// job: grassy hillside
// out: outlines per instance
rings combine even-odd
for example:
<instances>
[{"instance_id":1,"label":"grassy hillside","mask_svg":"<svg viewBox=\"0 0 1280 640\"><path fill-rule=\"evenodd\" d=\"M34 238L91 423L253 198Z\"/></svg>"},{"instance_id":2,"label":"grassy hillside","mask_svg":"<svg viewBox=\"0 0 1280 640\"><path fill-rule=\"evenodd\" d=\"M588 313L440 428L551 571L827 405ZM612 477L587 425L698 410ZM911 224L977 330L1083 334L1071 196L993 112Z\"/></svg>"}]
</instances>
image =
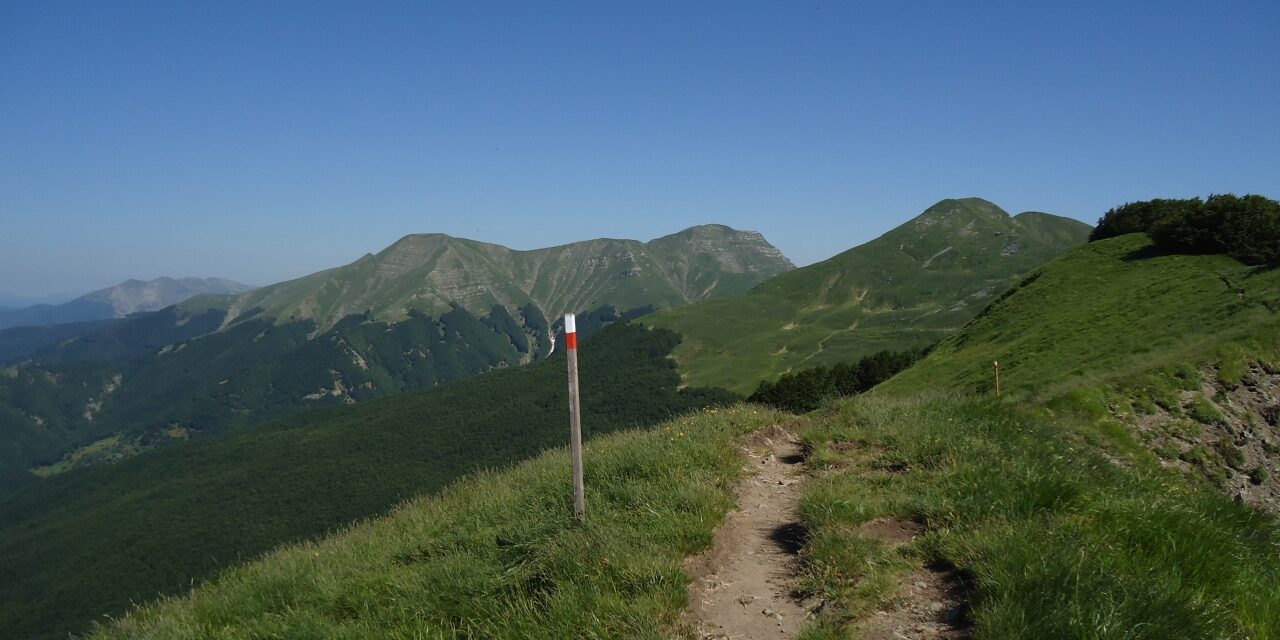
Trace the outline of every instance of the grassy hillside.
<instances>
[{"instance_id":1,"label":"grassy hillside","mask_svg":"<svg viewBox=\"0 0 1280 640\"><path fill-rule=\"evenodd\" d=\"M358 519L379 515L399 501L436 490L471 470L504 466L565 442L568 422L564 359L557 356L542 362L497 372L434 389L310 413L208 441L180 444L115 464L72 471L31 486L0 505L0 605L0 626L19 637L59 637L99 616L164 593L176 593L219 570L286 542L319 535ZM726 392L690 389L677 392L678 377L667 356L678 340L674 334L620 323L585 340L581 352L583 423L589 437L664 420L682 412L732 400Z\"/></svg>"},{"instance_id":2,"label":"grassy hillside","mask_svg":"<svg viewBox=\"0 0 1280 640\"><path fill-rule=\"evenodd\" d=\"M1221 345L1233 340L1275 343L1280 320L1280 270L1246 266L1228 256L1175 254L1158 251L1144 234L1132 234L1081 246L1024 278L1019 285L958 333L939 344L926 359L883 385L883 391L898 394L942 387L990 394L993 388L992 361L1000 361L1003 389L1013 399L1044 402L1090 382L1139 374L1166 364L1195 364L1215 358Z\"/></svg>"},{"instance_id":3,"label":"grassy hillside","mask_svg":"<svg viewBox=\"0 0 1280 640\"><path fill-rule=\"evenodd\" d=\"M843 638L907 596L915 582L935 576L956 582L961 626L971 625L972 637L988 639L1164 639L1274 638L1280 635L1280 593L1273 587L1280 578L1280 527L1275 519L1220 495L1213 489L1156 466L1115 464L1114 452L1081 445L1068 423L1006 403L960 396L902 398L879 392L870 397L841 401L807 418L808 464L815 477L802 499L800 516L809 533L803 552L801 589L829 603L802 637L808 640ZM888 539L875 533L891 528L886 523L921 532L911 541Z\"/></svg>"},{"instance_id":4,"label":"grassy hillside","mask_svg":"<svg viewBox=\"0 0 1280 640\"><path fill-rule=\"evenodd\" d=\"M1090 227L1077 221L1041 213L1025 213L1012 217L987 201L973 198L941 201L916 218L874 240L822 262L771 278L742 297L722 299L657 313L645 322L681 333L685 340L675 354L689 384L722 386L746 394L762 379L773 379L783 372L847 361L882 350L899 350L931 344L959 328L1016 281L1018 277L1086 239Z\"/></svg>"},{"instance_id":5,"label":"grassy hillside","mask_svg":"<svg viewBox=\"0 0 1280 640\"><path fill-rule=\"evenodd\" d=\"M1280 446L1280 271L1243 265L1227 256L1169 254L1156 250L1145 235L1133 234L1078 247L1044 266L916 364L862 398L837 402L808 418L809 466L819 478L806 493L801 515L810 535L804 554L806 591L833 602L805 638L840 638L904 596L907 576L937 571L959 581L965 620L978 638L1267 638L1280 636L1280 594L1270 587L1279 577L1276 473ZM902 545L873 534L886 520L919 527L924 535ZM994 398L992 360L1001 361L1004 395Z\"/></svg>"},{"instance_id":6,"label":"grassy hillside","mask_svg":"<svg viewBox=\"0 0 1280 640\"><path fill-rule=\"evenodd\" d=\"M482 474L459 483L438 497L412 501L387 516L320 541L277 550L258 563L231 570L190 596L148 606L115 625L92 634L95 638L296 637L357 638L386 637L567 638L666 638L686 598L681 557L709 545L715 524L732 503L731 487L742 466L732 438L778 420L775 414L741 406L731 411L705 412L668 423L663 429L620 434L592 442L584 456L589 515L585 526L573 526L567 455L553 451L503 474Z\"/></svg>"}]
</instances>

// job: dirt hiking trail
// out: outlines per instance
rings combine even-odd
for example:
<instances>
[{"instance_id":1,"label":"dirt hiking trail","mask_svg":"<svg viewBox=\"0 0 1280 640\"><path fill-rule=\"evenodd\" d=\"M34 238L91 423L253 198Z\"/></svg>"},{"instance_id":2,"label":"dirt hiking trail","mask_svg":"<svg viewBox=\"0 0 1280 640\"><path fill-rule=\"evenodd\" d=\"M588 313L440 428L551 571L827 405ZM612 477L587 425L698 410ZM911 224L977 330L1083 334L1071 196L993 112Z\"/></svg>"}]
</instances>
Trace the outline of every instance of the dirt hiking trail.
<instances>
[{"instance_id":1,"label":"dirt hiking trail","mask_svg":"<svg viewBox=\"0 0 1280 640\"><path fill-rule=\"evenodd\" d=\"M796 574L801 534L795 511L800 494L802 476L800 448L793 434L776 426L759 431L744 444L750 467L737 492L737 508L729 513L716 531L713 547L686 562L686 570L695 577L690 587L690 605L682 620L699 640L741 640L793 638L804 623L808 612L792 595L792 583Z\"/></svg>"},{"instance_id":2,"label":"dirt hiking trail","mask_svg":"<svg viewBox=\"0 0 1280 640\"><path fill-rule=\"evenodd\" d=\"M804 532L795 513L805 480L802 451L794 434L783 427L771 426L755 433L741 444L749 464L736 492L737 504L716 531L712 548L687 560L684 569L695 578L689 587L690 605L680 618L685 632L698 640L769 640L794 637L826 602L801 602L793 596ZM965 620L967 608L957 574L949 568L925 565L900 578L900 589L886 608L870 612L857 625L853 635L860 640L966 640L972 636ZM924 532L918 523L892 518L882 518L860 525L857 532L893 547L909 544Z\"/></svg>"}]
</instances>

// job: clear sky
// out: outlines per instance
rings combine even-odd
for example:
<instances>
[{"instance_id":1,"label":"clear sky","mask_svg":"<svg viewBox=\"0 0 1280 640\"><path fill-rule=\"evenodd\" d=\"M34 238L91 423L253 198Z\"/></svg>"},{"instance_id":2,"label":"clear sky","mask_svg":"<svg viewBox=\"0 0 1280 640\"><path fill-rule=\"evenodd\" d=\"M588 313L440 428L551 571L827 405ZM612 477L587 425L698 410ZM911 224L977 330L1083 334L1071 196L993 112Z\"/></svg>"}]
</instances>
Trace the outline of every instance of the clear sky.
<instances>
[{"instance_id":1,"label":"clear sky","mask_svg":"<svg viewBox=\"0 0 1280 640\"><path fill-rule=\"evenodd\" d=\"M759 230L800 265L815 262L873 238L945 197L982 196L1011 211L1043 210L1094 222L1107 208L1130 200L1237 192L1280 196L1280 3L1274 2L802 2L275 2L90 2L4 0L0 2L0 291L31 294L103 287L131 277L219 276L262 285L348 262L412 232L441 232L527 249L601 236L649 239L706 221Z\"/></svg>"}]
</instances>

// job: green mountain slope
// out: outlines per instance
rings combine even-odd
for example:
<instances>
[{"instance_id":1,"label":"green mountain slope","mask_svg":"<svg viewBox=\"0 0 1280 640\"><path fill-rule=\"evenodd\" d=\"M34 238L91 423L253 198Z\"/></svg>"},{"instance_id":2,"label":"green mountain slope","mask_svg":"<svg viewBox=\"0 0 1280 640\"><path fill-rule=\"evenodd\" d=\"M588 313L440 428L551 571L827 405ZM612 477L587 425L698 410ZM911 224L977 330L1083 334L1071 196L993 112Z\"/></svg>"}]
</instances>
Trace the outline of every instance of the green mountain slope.
<instances>
[{"instance_id":1,"label":"green mountain slope","mask_svg":"<svg viewBox=\"0 0 1280 640\"><path fill-rule=\"evenodd\" d=\"M99 332L125 320L119 319L104 319L43 326L24 326L0 329L0 366L16 363L36 352L50 346Z\"/></svg>"},{"instance_id":2,"label":"green mountain slope","mask_svg":"<svg viewBox=\"0 0 1280 640\"><path fill-rule=\"evenodd\" d=\"M964 580L964 617L978 636L990 638L1270 638L1280 636L1280 593L1270 587L1280 576L1275 548L1280 539L1280 456L1280 270L1246 265L1225 255L1178 254L1159 249L1145 234L1130 234L1077 247L1036 270L918 363L875 388L868 396L838 401L813 414L806 437L812 469L821 474L803 497L802 519L809 533L803 578L828 604L811 637L839 637L904 594L894 586L925 567L950 568ZM920 522L930 533L902 550L866 532L868 522ZM1001 363L1002 396L995 396L993 361Z\"/></svg>"},{"instance_id":3,"label":"green mountain slope","mask_svg":"<svg viewBox=\"0 0 1280 640\"><path fill-rule=\"evenodd\" d=\"M377 254L366 255L352 264L256 290L225 303L229 311L228 323L243 317L270 316L278 322L309 318L324 330L348 315L370 313L374 318L393 321L404 319L412 309L432 315L447 311L455 304L475 313L485 313L496 304L514 310L532 303L549 316L608 305L625 310L643 306L668 307L744 292L768 277L792 269L793 265L758 233L705 224L651 241L600 239L529 251L516 251L497 245L436 234L408 235Z\"/></svg>"},{"instance_id":4,"label":"green mountain slope","mask_svg":"<svg viewBox=\"0 0 1280 640\"><path fill-rule=\"evenodd\" d=\"M718 300L655 314L645 322L681 333L685 340L675 354L689 384L722 386L748 394L759 381L795 369L852 360L877 351L923 346L938 340L964 324L1026 272L1087 239L1090 227L1075 220L1032 211L1011 217L989 201L973 198L941 201L916 218L870 242L813 265L774 277L742 297Z\"/></svg>"},{"instance_id":5,"label":"green mountain slope","mask_svg":"<svg viewBox=\"0 0 1280 640\"><path fill-rule=\"evenodd\" d=\"M419 392L305 414L212 440L179 444L119 463L72 471L34 485L0 505L0 607L0 626L15 637L62 637L104 614L122 612L129 603L146 601L159 593L178 593L215 572L288 542L320 535L357 520L382 514L398 501L437 490L463 474L479 469L502 467L565 442L568 423L564 360L558 357ZM679 380L667 356L678 340L673 333L617 323L583 341L581 351L583 422L588 437L654 423L689 410L732 401L731 395L717 390L676 389Z\"/></svg>"},{"instance_id":6,"label":"green mountain slope","mask_svg":"<svg viewBox=\"0 0 1280 640\"><path fill-rule=\"evenodd\" d=\"M1003 390L1013 397L1045 401L1094 380L1135 374L1166 364L1212 359L1225 341L1255 339L1272 340L1280 326L1280 270L1246 266L1224 255L1190 255L1159 252L1144 234L1133 234L1080 246L1024 278L1020 284L963 329L938 345L924 360L881 386L886 392L901 393L945 386L989 394L994 386L992 362L1000 361Z\"/></svg>"},{"instance_id":7,"label":"green mountain slope","mask_svg":"<svg viewBox=\"0 0 1280 640\"><path fill-rule=\"evenodd\" d=\"M137 452L193 438L204 438L309 409L350 403L431 386L546 357L553 347L553 326L531 305L514 318L500 306L477 318L460 307L434 318L417 313L394 325L354 316L320 334L309 320L278 325L264 319L246 321L217 332L225 314L215 309L191 316L174 307L79 338L43 355L42 361L4 370L0 384L0 497L25 483L75 467L122 459ZM583 317L585 331L619 316L608 307Z\"/></svg>"}]
</instances>

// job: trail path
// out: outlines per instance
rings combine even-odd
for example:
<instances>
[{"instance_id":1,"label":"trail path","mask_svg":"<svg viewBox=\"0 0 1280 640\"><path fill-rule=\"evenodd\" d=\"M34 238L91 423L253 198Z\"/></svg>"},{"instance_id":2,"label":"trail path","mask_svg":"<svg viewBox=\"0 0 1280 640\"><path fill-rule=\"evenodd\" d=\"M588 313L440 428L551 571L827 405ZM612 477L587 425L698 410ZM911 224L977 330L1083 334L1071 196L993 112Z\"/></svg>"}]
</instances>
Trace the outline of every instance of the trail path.
<instances>
[{"instance_id":1,"label":"trail path","mask_svg":"<svg viewBox=\"0 0 1280 640\"><path fill-rule=\"evenodd\" d=\"M800 449L793 435L776 426L759 432L747 445L752 474L743 479L738 489L738 507L728 515L716 532L713 548L689 560L687 570L696 577L690 587L690 608L685 612L684 621L700 640L741 640L793 638L809 613L791 595L801 531L795 513L802 478Z\"/></svg>"},{"instance_id":2,"label":"trail path","mask_svg":"<svg viewBox=\"0 0 1280 640\"><path fill-rule=\"evenodd\" d=\"M816 350L797 363L797 366L806 362L824 351L826 342L837 335L849 333L857 329L860 323L860 319L853 322L850 326L844 329L831 332L818 343Z\"/></svg>"}]
</instances>

